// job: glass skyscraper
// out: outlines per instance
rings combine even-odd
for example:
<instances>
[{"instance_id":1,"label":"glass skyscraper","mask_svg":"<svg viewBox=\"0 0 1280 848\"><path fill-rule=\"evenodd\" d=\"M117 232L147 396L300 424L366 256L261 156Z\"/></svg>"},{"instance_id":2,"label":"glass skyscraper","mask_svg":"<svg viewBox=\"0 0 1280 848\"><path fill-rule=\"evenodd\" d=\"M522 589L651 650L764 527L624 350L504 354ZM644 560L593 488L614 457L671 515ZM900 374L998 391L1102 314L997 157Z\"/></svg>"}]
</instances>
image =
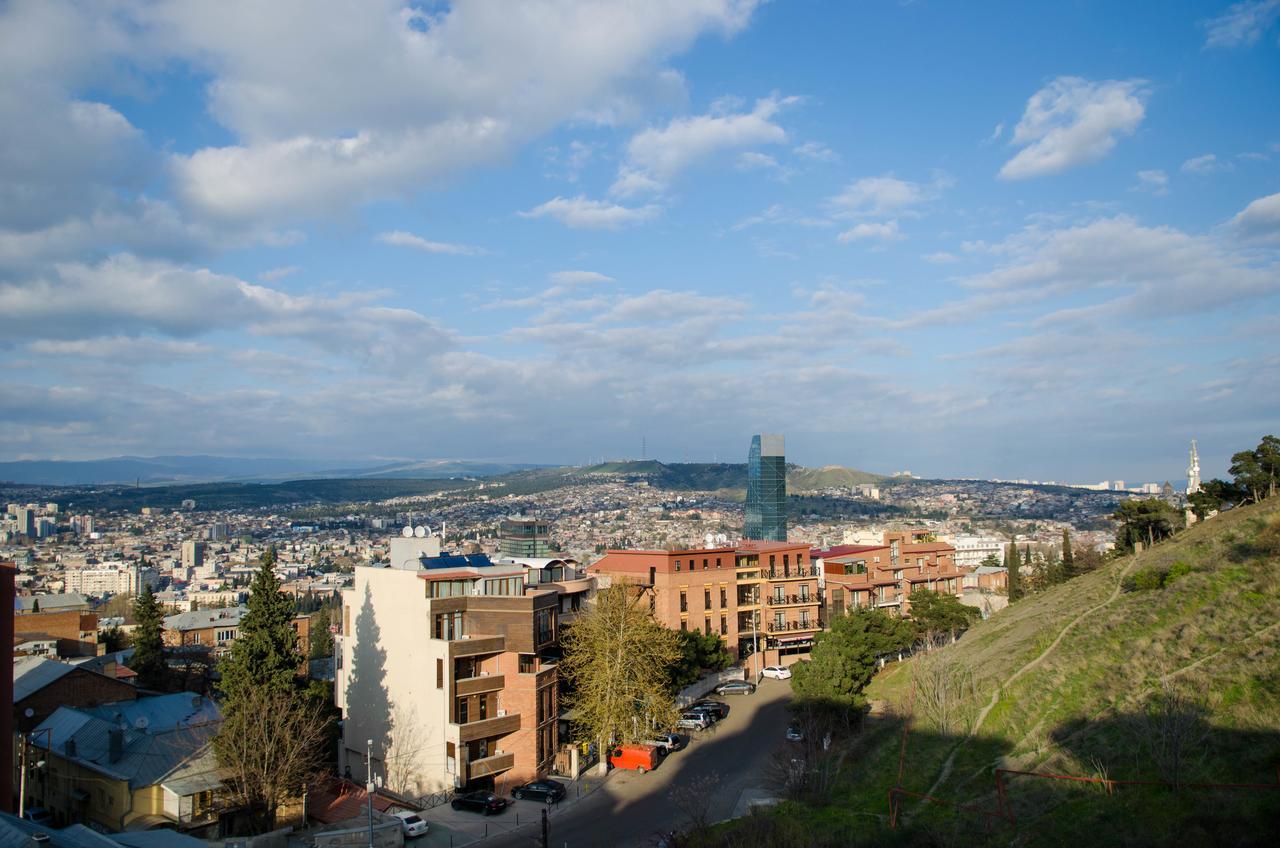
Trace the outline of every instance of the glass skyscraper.
<instances>
[{"instance_id":1,"label":"glass skyscraper","mask_svg":"<svg viewBox=\"0 0 1280 848\"><path fill-rule=\"evenodd\" d=\"M786 542L787 538L786 468L783 435L755 435L752 440L747 463L747 491L745 509L744 534L745 539Z\"/></svg>"}]
</instances>

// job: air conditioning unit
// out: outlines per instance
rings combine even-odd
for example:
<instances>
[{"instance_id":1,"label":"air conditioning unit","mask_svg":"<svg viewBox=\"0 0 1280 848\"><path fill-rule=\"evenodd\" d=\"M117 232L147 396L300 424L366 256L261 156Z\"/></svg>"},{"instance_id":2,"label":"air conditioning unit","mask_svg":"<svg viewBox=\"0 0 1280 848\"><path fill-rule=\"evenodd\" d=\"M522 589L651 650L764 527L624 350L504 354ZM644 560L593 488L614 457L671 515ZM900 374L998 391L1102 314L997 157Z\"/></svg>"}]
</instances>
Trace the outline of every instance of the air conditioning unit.
<instances>
[{"instance_id":1,"label":"air conditioning unit","mask_svg":"<svg viewBox=\"0 0 1280 848\"><path fill-rule=\"evenodd\" d=\"M500 717L504 717L507 715L507 711L503 709L499 709L497 712L497 716Z\"/></svg>"},{"instance_id":2,"label":"air conditioning unit","mask_svg":"<svg viewBox=\"0 0 1280 848\"><path fill-rule=\"evenodd\" d=\"M490 676L490 672L486 671L481 671L479 675L481 677L485 677Z\"/></svg>"}]
</instances>

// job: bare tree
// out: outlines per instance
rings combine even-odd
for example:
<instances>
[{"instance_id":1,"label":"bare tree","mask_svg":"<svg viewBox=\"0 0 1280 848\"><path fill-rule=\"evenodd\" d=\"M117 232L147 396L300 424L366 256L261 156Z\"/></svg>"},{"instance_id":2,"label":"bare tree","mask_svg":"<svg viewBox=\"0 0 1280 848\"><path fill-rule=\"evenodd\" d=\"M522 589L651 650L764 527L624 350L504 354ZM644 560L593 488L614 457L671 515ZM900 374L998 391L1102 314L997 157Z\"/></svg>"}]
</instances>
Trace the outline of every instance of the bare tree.
<instances>
[{"instance_id":1,"label":"bare tree","mask_svg":"<svg viewBox=\"0 0 1280 848\"><path fill-rule=\"evenodd\" d=\"M386 784L391 790L408 796L415 797L425 793L424 783L425 777L420 767L422 750L428 746L427 735L424 731L422 723L417 720L416 707L405 707L396 704L389 743L383 757Z\"/></svg>"},{"instance_id":2,"label":"bare tree","mask_svg":"<svg viewBox=\"0 0 1280 848\"><path fill-rule=\"evenodd\" d=\"M689 822L688 833L693 834L703 834L711 824L710 812L716 791L719 789L721 779L718 773L712 773L690 781L668 793L668 798L676 808Z\"/></svg>"},{"instance_id":3,"label":"bare tree","mask_svg":"<svg viewBox=\"0 0 1280 848\"><path fill-rule=\"evenodd\" d=\"M1205 720L1205 708L1198 700L1179 689L1171 679L1163 679L1158 693L1134 719L1133 728L1138 741L1145 747L1164 778L1176 788L1181 786L1191 754L1197 750L1207 735L1209 728Z\"/></svg>"},{"instance_id":4,"label":"bare tree","mask_svg":"<svg viewBox=\"0 0 1280 848\"><path fill-rule=\"evenodd\" d=\"M240 707L226 715L214 744L219 765L229 774L226 782L233 800L247 809L259 833L271 830L277 808L286 801L299 795L321 772L326 761L327 727L328 721L318 705L301 693L276 691L263 688L245 691Z\"/></svg>"},{"instance_id":5,"label":"bare tree","mask_svg":"<svg viewBox=\"0 0 1280 848\"><path fill-rule=\"evenodd\" d=\"M959 729L963 719L962 705L976 692L971 672L959 665L949 653L941 652L920 657L914 664L912 673L915 686L914 701L915 710L927 719L942 734L949 734Z\"/></svg>"}]
</instances>

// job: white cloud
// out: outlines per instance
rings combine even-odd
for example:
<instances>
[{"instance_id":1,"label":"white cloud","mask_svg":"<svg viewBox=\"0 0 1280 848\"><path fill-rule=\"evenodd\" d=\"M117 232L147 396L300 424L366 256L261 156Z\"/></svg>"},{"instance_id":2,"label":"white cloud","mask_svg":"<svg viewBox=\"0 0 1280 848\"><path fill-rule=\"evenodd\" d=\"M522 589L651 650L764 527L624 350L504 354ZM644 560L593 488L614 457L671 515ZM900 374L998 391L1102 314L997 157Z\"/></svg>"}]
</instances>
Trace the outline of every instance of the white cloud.
<instances>
[{"instance_id":1,"label":"white cloud","mask_svg":"<svg viewBox=\"0 0 1280 848\"><path fill-rule=\"evenodd\" d=\"M777 169L779 166L777 159L772 156L756 152L746 152L739 154L737 161L738 167L743 170L764 169Z\"/></svg>"},{"instance_id":2,"label":"white cloud","mask_svg":"<svg viewBox=\"0 0 1280 848\"><path fill-rule=\"evenodd\" d=\"M414 249L428 253L473 256L482 255L487 252L483 249L478 247L460 244L430 241L414 234L403 231L390 231L381 233L376 237L378 241L386 244Z\"/></svg>"},{"instance_id":3,"label":"white cloud","mask_svg":"<svg viewBox=\"0 0 1280 848\"><path fill-rule=\"evenodd\" d=\"M559 285L569 287L615 282L614 278L598 272L586 270L567 270L550 273L550 279Z\"/></svg>"},{"instance_id":4,"label":"white cloud","mask_svg":"<svg viewBox=\"0 0 1280 848\"><path fill-rule=\"evenodd\" d=\"M661 208L654 204L638 207L627 207L605 201L591 200L580 195L573 198L556 197L530 210L517 213L522 217L531 218L550 217L571 228L600 229L614 229L651 220L661 213Z\"/></svg>"},{"instance_id":5,"label":"white cloud","mask_svg":"<svg viewBox=\"0 0 1280 848\"><path fill-rule=\"evenodd\" d=\"M921 258L932 264L951 264L959 261L961 258L950 252L942 251L923 255Z\"/></svg>"},{"instance_id":6,"label":"white cloud","mask_svg":"<svg viewBox=\"0 0 1280 848\"><path fill-rule=\"evenodd\" d=\"M810 141L793 148L792 152L801 157L820 162L836 162L840 159L839 155L824 144Z\"/></svg>"},{"instance_id":7,"label":"white cloud","mask_svg":"<svg viewBox=\"0 0 1280 848\"><path fill-rule=\"evenodd\" d=\"M913 214L912 209L934 199L952 183L947 177L940 177L928 184L902 180L887 174L881 176L864 178L853 181L839 194L828 199L827 203L833 214L839 217L881 217L891 215Z\"/></svg>"},{"instance_id":8,"label":"white cloud","mask_svg":"<svg viewBox=\"0 0 1280 848\"><path fill-rule=\"evenodd\" d=\"M837 240L842 243L847 243L855 241L872 240L884 242L899 240L904 238L899 232L897 220L890 220L886 222L866 222L860 223L838 235Z\"/></svg>"},{"instance_id":9,"label":"white cloud","mask_svg":"<svg viewBox=\"0 0 1280 848\"><path fill-rule=\"evenodd\" d=\"M635 135L627 145L627 157L611 190L615 196L628 197L643 191L654 191L666 186L677 175L695 162L708 158L723 150L763 144L781 144L787 140L786 131L772 120L782 108L798 101L795 97L782 98L774 96L757 100L751 112L729 113L714 112L697 116L672 120L664 129L650 128Z\"/></svg>"},{"instance_id":10,"label":"white cloud","mask_svg":"<svg viewBox=\"0 0 1280 848\"><path fill-rule=\"evenodd\" d=\"M1091 82L1081 78L1064 76L1054 80L1031 97L1013 135L1013 144L1023 148L1000 169L999 176L1004 179L1021 179L1052 174L1099 160L1113 149L1119 137L1132 134L1144 118L1146 93L1141 80Z\"/></svg>"},{"instance_id":11,"label":"white cloud","mask_svg":"<svg viewBox=\"0 0 1280 848\"><path fill-rule=\"evenodd\" d=\"M1136 172L1140 182L1140 187L1149 191L1157 195L1164 195L1168 194L1168 176L1163 170L1151 169Z\"/></svg>"},{"instance_id":12,"label":"white cloud","mask_svg":"<svg viewBox=\"0 0 1280 848\"><path fill-rule=\"evenodd\" d=\"M1280 0L1247 0L1231 5L1223 15L1201 22L1206 31L1206 47L1230 48L1254 45L1260 37L1280 16Z\"/></svg>"},{"instance_id":13,"label":"white cloud","mask_svg":"<svg viewBox=\"0 0 1280 848\"><path fill-rule=\"evenodd\" d=\"M1210 153L1186 160L1181 166L1180 170L1185 173L1192 173L1202 175L1206 175L1221 171L1231 169L1230 163L1219 160L1215 154Z\"/></svg>"},{"instance_id":14,"label":"white cloud","mask_svg":"<svg viewBox=\"0 0 1280 848\"><path fill-rule=\"evenodd\" d=\"M1231 219L1230 226L1239 236L1249 241L1280 244L1280 192L1254 200L1243 210Z\"/></svg>"},{"instance_id":15,"label":"white cloud","mask_svg":"<svg viewBox=\"0 0 1280 848\"><path fill-rule=\"evenodd\" d=\"M275 282L293 275L301 271L300 267L292 265L273 268L259 273L258 277L261 281L268 282Z\"/></svg>"}]
</instances>

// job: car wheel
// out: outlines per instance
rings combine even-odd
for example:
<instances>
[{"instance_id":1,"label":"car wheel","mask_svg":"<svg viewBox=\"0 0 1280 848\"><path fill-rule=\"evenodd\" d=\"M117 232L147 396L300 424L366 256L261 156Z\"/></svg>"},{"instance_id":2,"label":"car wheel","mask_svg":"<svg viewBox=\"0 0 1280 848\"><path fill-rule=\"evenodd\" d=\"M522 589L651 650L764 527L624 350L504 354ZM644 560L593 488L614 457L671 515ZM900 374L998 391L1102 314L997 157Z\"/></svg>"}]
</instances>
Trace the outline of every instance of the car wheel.
<instances>
[{"instance_id":1,"label":"car wheel","mask_svg":"<svg viewBox=\"0 0 1280 848\"><path fill-rule=\"evenodd\" d=\"M454 800L451 804L451 808L456 811L461 809L460 803Z\"/></svg>"},{"instance_id":2,"label":"car wheel","mask_svg":"<svg viewBox=\"0 0 1280 848\"><path fill-rule=\"evenodd\" d=\"M641 766L637 768L637 770L640 774L644 774L648 771L645 767Z\"/></svg>"},{"instance_id":3,"label":"car wheel","mask_svg":"<svg viewBox=\"0 0 1280 848\"><path fill-rule=\"evenodd\" d=\"M524 792L520 790L516 790L513 794L514 798L518 800L523 800L525 796Z\"/></svg>"}]
</instances>

